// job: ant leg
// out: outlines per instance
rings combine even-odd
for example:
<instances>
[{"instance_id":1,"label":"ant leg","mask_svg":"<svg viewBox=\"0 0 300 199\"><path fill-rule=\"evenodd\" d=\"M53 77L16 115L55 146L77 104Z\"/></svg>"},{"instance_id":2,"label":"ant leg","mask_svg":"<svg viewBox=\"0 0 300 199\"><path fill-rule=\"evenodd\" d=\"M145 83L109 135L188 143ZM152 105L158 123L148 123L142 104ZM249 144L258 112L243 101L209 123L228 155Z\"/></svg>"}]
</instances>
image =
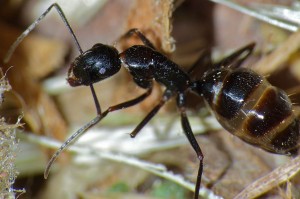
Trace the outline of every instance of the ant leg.
<instances>
[{"instance_id":1,"label":"ant leg","mask_svg":"<svg viewBox=\"0 0 300 199\"><path fill-rule=\"evenodd\" d=\"M189 69L187 72L191 77L195 77L195 79L198 75L196 74L200 74L202 75L213 65L212 63L211 54L210 50L203 50L200 55L198 59L196 61Z\"/></svg>"},{"instance_id":2,"label":"ant leg","mask_svg":"<svg viewBox=\"0 0 300 199\"><path fill-rule=\"evenodd\" d=\"M206 71L213 65L214 68L219 68L223 66L227 67L236 68L240 67L243 62L250 56L254 48L255 44L256 43L250 43L230 55L226 57L222 60L214 64L212 62L211 56L211 52L207 50L203 51L200 56L190 69L186 72L192 76L196 77L197 74L202 74Z\"/></svg>"},{"instance_id":3,"label":"ant leg","mask_svg":"<svg viewBox=\"0 0 300 199\"><path fill-rule=\"evenodd\" d=\"M232 54L226 57L220 61L214 64L213 65L214 68L228 67L232 68L236 68L240 67L243 62L251 55L255 46L255 43L253 42L232 53Z\"/></svg>"},{"instance_id":4,"label":"ant leg","mask_svg":"<svg viewBox=\"0 0 300 199\"><path fill-rule=\"evenodd\" d=\"M91 90L95 105L96 109L96 111L97 115L101 115L101 109L100 104L97 97L93 84L90 84L90 90Z\"/></svg>"},{"instance_id":5,"label":"ant leg","mask_svg":"<svg viewBox=\"0 0 300 199\"><path fill-rule=\"evenodd\" d=\"M145 35L136 28L132 28L134 29L131 29L120 38L120 39L127 38L133 35L134 34L139 37L139 38L144 44L145 45L155 50L155 48L151 41L148 39L147 39Z\"/></svg>"},{"instance_id":6,"label":"ant leg","mask_svg":"<svg viewBox=\"0 0 300 199\"><path fill-rule=\"evenodd\" d=\"M84 133L89 129L98 123L105 117L106 117L108 113L126 108L133 106L139 103L149 96L150 95L152 91L152 87L150 87L145 93L131 100L112 106L111 106L105 111L101 114L97 114L97 116L78 130L65 141L62 145L53 155L49 161L46 168L44 172L44 177L46 180L48 176L53 163L58 157L71 143L77 139Z\"/></svg>"},{"instance_id":7,"label":"ant leg","mask_svg":"<svg viewBox=\"0 0 300 199\"><path fill-rule=\"evenodd\" d=\"M17 39L11 46L8 51L4 59L4 63L7 63L10 59L12 55L17 47L30 32L37 26L40 22L50 11L53 7L56 8L57 11L72 36L75 42L77 47L81 54L83 53L83 52L77 39L66 17L61 8L57 3L53 3L44 13L27 28Z\"/></svg>"},{"instance_id":8,"label":"ant leg","mask_svg":"<svg viewBox=\"0 0 300 199\"><path fill-rule=\"evenodd\" d=\"M128 101L121 103L117 105L111 106L105 111L101 114L101 116L102 118L106 116L109 113L114 111L119 110L133 106L141 102L146 98L152 93L152 87L150 87L146 92L138 97Z\"/></svg>"},{"instance_id":9,"label":"ant leg","mask_svg":"<svg viewBox=\"0 0 300 199\"><path fill-rule=\"evenodd\" d=\"M172 91L168 90L166 90L163 95L161 100L160 100L159 104L156 105L146 116L138 125L130 134L131 138L134 138L147 123L155 116L160 109L165 103L167 101L175 94Z\"/></svg>"},{"instance_id":10,"label":"ant leg","mask_svg":"<svg viewBox=\"0 0 300 199\"><path fill-rule=\"evenodd\" d=\"M186 114L185 103L185 98L184 93L180 93L177 99L177 103L181 113L181 121L183 130L185 134L193 148L196 153L199 160L200 160L197 178L195 189L195 192L194 199L198 199L201 181L201 179L203 171L203 159L204 157L200 147L194 135L189 122Z\"/></svg>"}]
</instances>

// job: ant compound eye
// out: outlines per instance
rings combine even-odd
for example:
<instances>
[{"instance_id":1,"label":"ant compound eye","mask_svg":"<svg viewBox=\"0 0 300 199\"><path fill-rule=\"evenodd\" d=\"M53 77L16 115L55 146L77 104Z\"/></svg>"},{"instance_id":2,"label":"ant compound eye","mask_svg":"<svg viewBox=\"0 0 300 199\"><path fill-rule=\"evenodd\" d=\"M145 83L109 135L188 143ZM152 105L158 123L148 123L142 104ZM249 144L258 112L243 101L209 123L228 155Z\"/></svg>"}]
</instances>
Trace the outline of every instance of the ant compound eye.
<instances>
[{"instance_id":1,"label":"ant compound eye","mask_svg":"<svg viewBox=\"0 0 300 199\"><path fill-rule=\"evenodd\" d=\"M72 64L70 68L68 81L72 87L75 83L75 86L84 85L89 85L100 81L109 77L113 75L119 71L121 66L121 62L119 58L118 51L113 47L107 45L101 44L95 44L92 48L83 53L82 55L78 56Z\"/></svg>"}]
</instances>

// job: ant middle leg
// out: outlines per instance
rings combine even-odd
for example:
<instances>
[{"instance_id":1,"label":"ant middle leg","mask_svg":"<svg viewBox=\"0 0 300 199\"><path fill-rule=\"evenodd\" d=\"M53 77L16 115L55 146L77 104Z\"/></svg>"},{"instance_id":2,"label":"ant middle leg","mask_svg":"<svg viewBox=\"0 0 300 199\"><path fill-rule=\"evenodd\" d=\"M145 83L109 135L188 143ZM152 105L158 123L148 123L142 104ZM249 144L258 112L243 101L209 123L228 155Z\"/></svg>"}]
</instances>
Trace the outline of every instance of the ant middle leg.
<instances>
[{"instance_id":1,"label":"ant middle leg","mask_svg":"<svg viewBox=\"0 0 300 199\"><path fill-rule=\"evenodd\" d=\"M146 116L137 126L130 134L131 138L137 137L136 136L145 125L155 116L160 109L174 94L172 91L168 90L166 90L163 95L161 100L160 100L159 104L156 105Z\"/></svg>"},{"instance_id":2,"label":"ant middle leg","mask_svg":"<svg viewBox=\"0 0 300 199\"><path fill-rule=\"evenodd\" d=\"M49 161L46 168L44 172L44 177L46 180L48 176L53 163L64 150L73 142L89 129L96 125L98 123L104 118L108 115L108 113L126 108L133 106L141 102L146 98L152 93L152 87L150 87L145 93L131 100L112 106L110 106L107 110L102 113L98 113L97 116L78 130L65 141L62 145L53 155Z\"/></svg>"}]
</instances>

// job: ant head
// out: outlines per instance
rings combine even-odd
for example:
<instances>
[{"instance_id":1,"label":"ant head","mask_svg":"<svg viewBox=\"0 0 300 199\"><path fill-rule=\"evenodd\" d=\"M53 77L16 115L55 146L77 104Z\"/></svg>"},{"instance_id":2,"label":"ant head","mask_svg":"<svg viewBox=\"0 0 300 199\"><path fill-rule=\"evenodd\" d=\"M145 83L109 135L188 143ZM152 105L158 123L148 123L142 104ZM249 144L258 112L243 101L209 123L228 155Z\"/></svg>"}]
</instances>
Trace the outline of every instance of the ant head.
<instances>
[{"instance_id":1,"label":"ant head","mask_svg":"<svg viewBox=\"0 0 300 199\"><path fill-rule=\"evenodd\" d=\"M121 62L119 58L118 51L114 47L102 44L95 44L92 48L88 50L76 58L69 68L67 82L72 86L89 85L95 83L112 76L119 71L121 66Z\"/></svg>"}]
</instances>

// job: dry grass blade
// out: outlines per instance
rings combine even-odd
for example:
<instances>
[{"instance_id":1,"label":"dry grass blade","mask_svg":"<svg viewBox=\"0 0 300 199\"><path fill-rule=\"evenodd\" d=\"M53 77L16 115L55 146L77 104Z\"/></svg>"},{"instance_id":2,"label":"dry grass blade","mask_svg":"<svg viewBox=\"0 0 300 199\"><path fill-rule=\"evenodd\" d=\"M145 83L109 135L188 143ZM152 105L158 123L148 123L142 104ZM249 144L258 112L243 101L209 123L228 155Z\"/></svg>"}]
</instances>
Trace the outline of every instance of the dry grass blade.
<instances>
[{"instance_id":1,"label":"dry grass blade","mask_svg":"<svg viewBox=\"0 0 300 199\"><path fill-rule=\"evenodd\" d=\"M278 71L284 67L283 63L287 61L290 58L291 54L295 53L299 48L300 46L300 31L297 31L297 32L293 34L283 43L275 50L270 54L262 59L253 66L253 69L264 75L269 74L270 74L276 70L277 71Z\"/></svg>"},{"instance_id":2,"label":"dry grass blade","mask_svg":"<svg viewBox=\"0 0 300 199\"><path fill-rule=\"evenodd\" d=\"M244 190L235 197L235 199L255 198L271 190L272 189L277 187L282 183L287 181L299 172L300 168L300 156L297 156L297 157L293 159L289 162L288 163L281 166L271 172L267 175L257 180L244 189Z\"/></svg>"},{"instance_id":3,"label":"dry grass blade","mask_svg":"<svg viewBox=\"0 0 300 199\"><path fill-rule=\"evenodd\" d=\"M253 3L249 5L253 7L253 8L248 7L244 6L243 5L231 0L210 0L213 2L221 4L229 7L247 15L254 17L265 22L290 31L294 32L298 30L298 25L296 25L291 21L280 19L279 19L278 15L277 17L271 16L272 12L268 12L267 13L268 9L263 9L264 4L257 4ZM274 9L277 7L273 5ZM267 4L264 5L267 6Z\"/></svg>"},{"instance_id":4,"label":"dry grass blade","mask_svg":"<svg viewBox=\"0 0 300 199\"><path fill-rule=\"evenodd\" d=\"M25 192L23 191L14 190L13 185L18 174L18 173L15 167L15 160L17 155L18 147L18 142L16 138L16 131L15 133L16 128L20 126L20 122L21 116L16 124L11 125L6 123L4 118L1 117L0 122L0 161L0 198L15 198L15 192ZM10 86L4 76L0 80L0 87L1 105L3 101L3 93L10 90Z\"/></svg>"},{"instance_id":5,"label":"dry grass blade","mask_svg":"<svg viewBox=\"0 0 300 199\"><path fill-rule=\"evenodd\" d=\"M194 184L185 180L182 175L178 174L174 174L173 172L167 170L167 169L164 165L153 163L129 156L124 154L101 151L98 149L94 148L89 145L80 145L80 146L75 143L65 150L72 152L85 157L90 156L96 157L98 160L105 159L125 164L136 167L143 170L147 171L156 175L174 182L194 192ZM58 148L63 144L60 142L43 136L39 136L31 134L20 133L19 136L20 138L30 142L35 143L52 148ZM208 189L204 187L200 189L200 194L203 198L212 199L222 199L222 197L217 195Z\"/></svg>"}]
</instances>

